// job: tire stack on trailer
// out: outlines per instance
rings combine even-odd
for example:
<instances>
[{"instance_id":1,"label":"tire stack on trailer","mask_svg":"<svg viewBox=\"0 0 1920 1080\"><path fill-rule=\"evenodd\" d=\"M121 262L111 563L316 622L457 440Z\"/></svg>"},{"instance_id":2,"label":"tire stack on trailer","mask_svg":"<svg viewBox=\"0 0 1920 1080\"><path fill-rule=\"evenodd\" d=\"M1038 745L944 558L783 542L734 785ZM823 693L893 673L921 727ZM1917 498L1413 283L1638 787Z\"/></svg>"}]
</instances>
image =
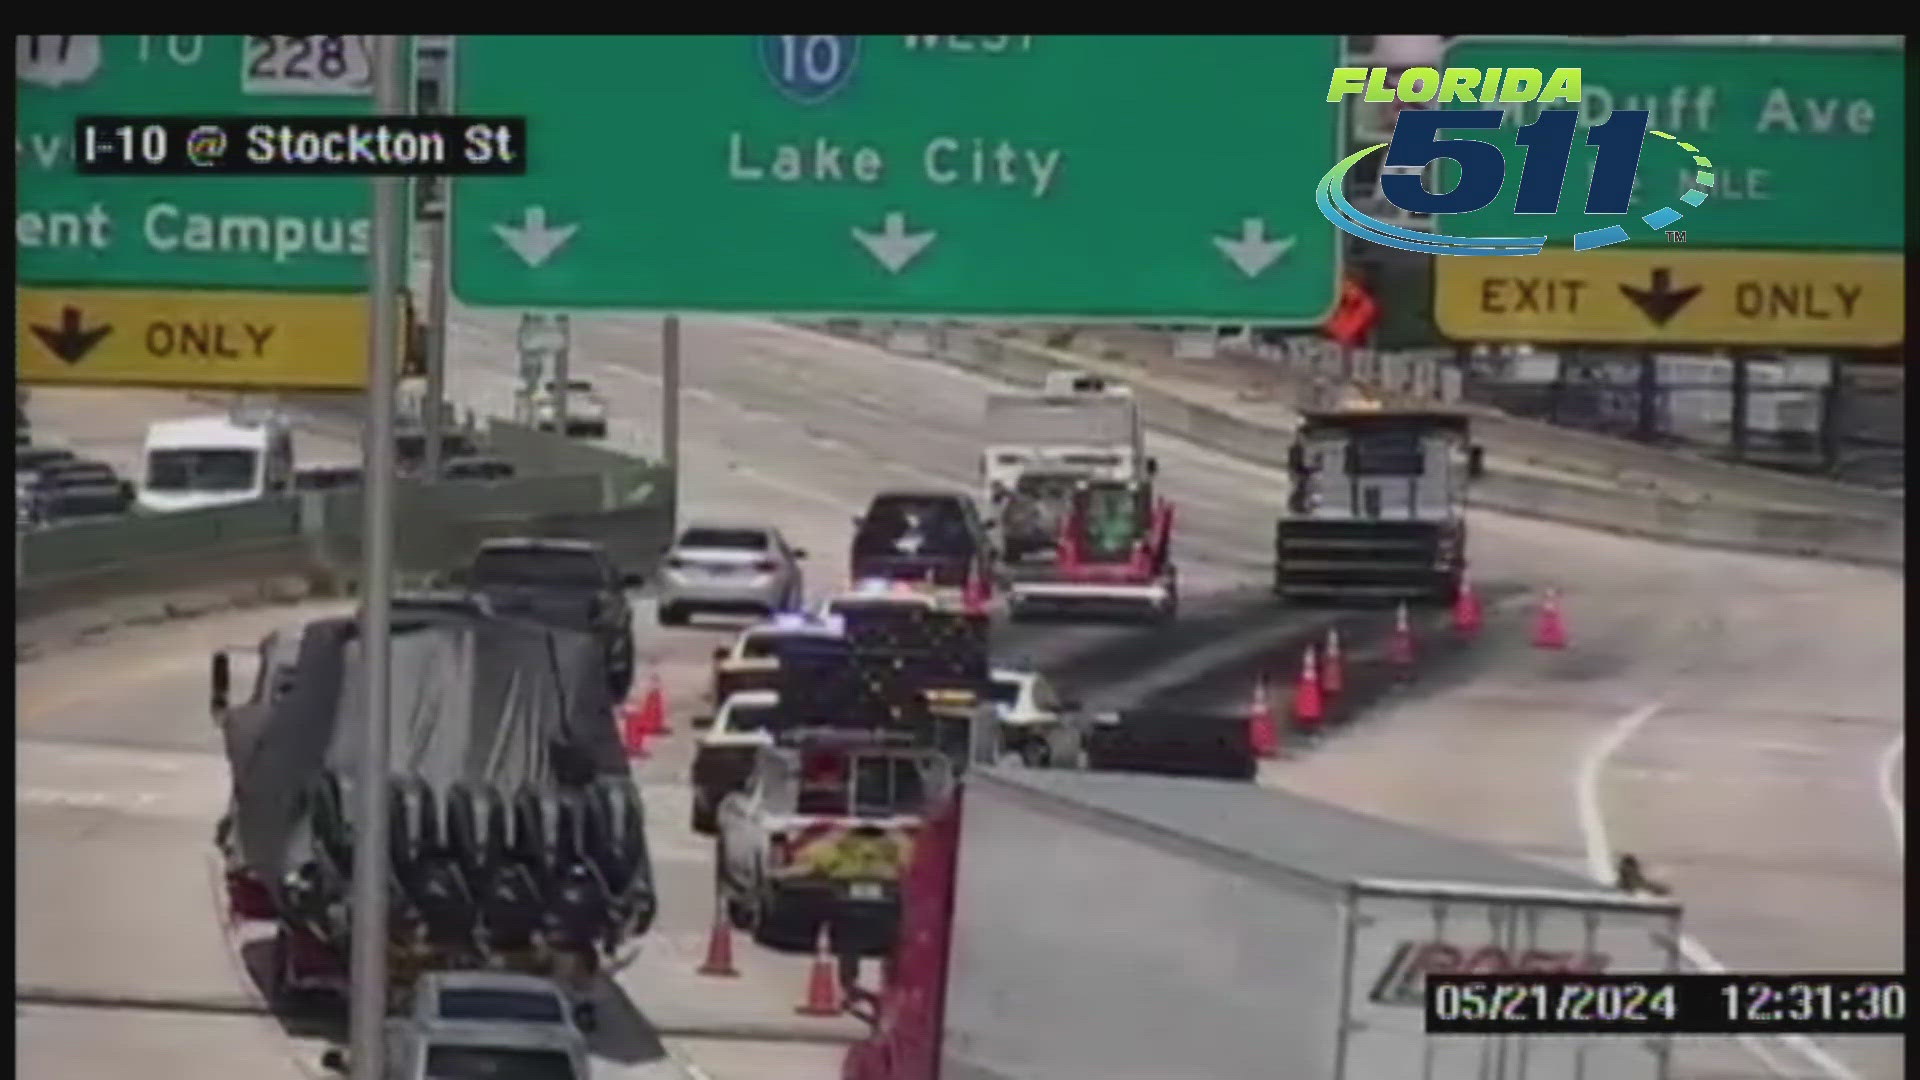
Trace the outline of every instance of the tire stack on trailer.
<instances>
[{"instance_id":1,"label":"tire stack on trailer","mask_svg":"<svg viewBox=\"0 0 1920 1080\"><path fill-rule=\"evenodd\" d=\"M650 929L656 906L641 803L614 730L602 651L591 637L445 604L416 605L396 602L389 896L394 978L402 989L413 972L495 965L568 979L590 978L619 944ZM356 627L350 619L326 619L299 629L296 647L263 645L264 693L223 716L235 789L234 811L221 836L229 852L231 906L242 916L270 916L279 923L273 984L283 995L340 988L345 975L353 844L350 808L360 746Z\"/></svg>"}]
</instances>

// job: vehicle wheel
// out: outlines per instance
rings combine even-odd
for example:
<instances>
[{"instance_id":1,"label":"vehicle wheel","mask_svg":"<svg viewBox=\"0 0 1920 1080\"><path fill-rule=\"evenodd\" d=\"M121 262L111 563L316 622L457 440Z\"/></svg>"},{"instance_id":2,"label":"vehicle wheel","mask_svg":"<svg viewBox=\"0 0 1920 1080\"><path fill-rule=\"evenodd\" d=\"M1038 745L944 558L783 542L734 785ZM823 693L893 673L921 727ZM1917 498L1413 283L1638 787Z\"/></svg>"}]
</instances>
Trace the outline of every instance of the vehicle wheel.
<instances>
[{"instance_id":1,"label":"vehicle wheel","mask_svg":"<svg viewBox=\"0 0 1920 1080\"><path fill-rule=\"evenodd\" d=\"M685 626L688 621L688 612L679 604L661 606L657 611L658 622L664 626Z\"/></svg>"},{"instance_id":2,"label":"vehicle wheel","mask_svg":"<svg viewBox=\"0 0 1920 1080\"><path fill-rule=\"evenodd\" d=\"M780 943L779 933L781 929L781 909L771 890L757 881L753 887L749 905L750 912L747 929L755 943L768 947L777 947Z\"/></svg>"},{"instance_id":3,"label":"vehicle wheel","mask_svg":"<svg viewBox=\"0 0 1920 1080\"><path fill-rule=\"evenodd\" d=\"M703 805L696 793L691 799L690 817L691 827L695 833L703 835L714 835L717 828L716 815L713 809Z\"/></svg>"},{"instance_id":4,"label":"vehicle wheel","mask_svg":"<svg viewBox=\"0 0 1920 1080\"><path fill-rule=\"evenodd\" d=\"M591 1002L580 1002L573 1009L576 1026L584 1033L591 1033L597 1028L597 1006Z\"/></svg>"},{"instance_id":5,"label":"vehicle wheel","mask_svg":"<svg viewBox=\"0 0 1920 1080\"><path fill-rule=\"evenodd\" d=\"M1051 749L1045 738L1030 738L1020 747L1019 754L1021 762L1031 768L1042 769L1050 767L1052 757Z\"/></svg>"}]
</instances>

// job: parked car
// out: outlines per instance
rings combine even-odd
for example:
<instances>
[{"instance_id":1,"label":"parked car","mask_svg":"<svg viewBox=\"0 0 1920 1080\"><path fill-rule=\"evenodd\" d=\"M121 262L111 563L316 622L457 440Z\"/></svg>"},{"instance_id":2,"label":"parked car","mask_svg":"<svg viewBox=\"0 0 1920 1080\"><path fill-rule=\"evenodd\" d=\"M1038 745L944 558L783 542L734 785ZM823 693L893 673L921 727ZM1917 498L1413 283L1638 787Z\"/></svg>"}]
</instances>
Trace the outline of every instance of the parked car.
<instances>
[{"instance_id":1,"label":"parked car","mask_svg":"<svg viewBox=\"0 0 1920 1080\"><path fill-rule=\"evenodd\" d=\"M682 531L664 558L658 598L658 619L663 626L684 625L693 613L710 611L757 614L769 617L778 612L798 610L804 601L804 582L799 563L806 558L806 551L791 546L779 530L765 525L695 524Z\"/></svg>"}]
</instances>

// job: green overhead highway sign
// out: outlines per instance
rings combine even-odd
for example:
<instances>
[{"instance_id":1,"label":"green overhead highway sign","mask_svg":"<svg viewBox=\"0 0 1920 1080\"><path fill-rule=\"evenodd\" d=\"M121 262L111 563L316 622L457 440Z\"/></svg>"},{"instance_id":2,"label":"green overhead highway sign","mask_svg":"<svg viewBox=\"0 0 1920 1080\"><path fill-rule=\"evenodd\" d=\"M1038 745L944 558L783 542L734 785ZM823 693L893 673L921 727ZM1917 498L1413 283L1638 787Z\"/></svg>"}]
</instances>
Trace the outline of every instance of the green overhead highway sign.
<instances>
[{"instance_id":1,"label":"green overhead highway sign","mask_svg":"<svg viewBox=\"0 0 1920 1080\"><path fill-rule=\"evenodd\" d=\"M18 282L29 285L337 291L365 288L371 188L363 178L270 176L82 176L76 171L73 140L78 116L153 113L233 115L372 113L368 35L20 35L16 39L16 265Z\"/></svg>"},{"instance_id":2,"label":"green overhead highway sign","mask_svg":"<svg viewBox=\"0 0 1920 1080\"><path fill-rule=\"evenodd\" d=\"M1493 204L1475 213L1444 217L1435 224L1442 234L1478 236L1548 235L1551 245L1597 225L1583 213L1594 150L1584 142L1584 127L1604 121L1611 109L1648 109L1652 127L1695 145L1712 163L1711 197L1695 211L1677 201L1692 185L1696 163L1669 140L1646 139L1628 223L1631 247L1665 246L1662 230L1635 227L1635 218L1669 206L1685 212L1683 229L1689 248L1893 251L1905 247L1906 183L1906 51L1865 45L1720 43L1467 37L1451 44L1445 65L1468 68L1580 68L1584 110L1557 215L1519 215L1513 211L1524 154L1516 142L1517 124L1470 135L1505 147L1510 180ZM1511 106L1524 124L1542 105ZM1479 109L1482 105L1452 101L1444 109Z\"/></svg>"},{"instance_id":3,"label":"green overhead highway sign","mask_svg":"<svg viewBox=\"0 0 1920 1080\"><path fill-rule=\"evenodd\" d=\"M456 112L527 115L530 157L525 177L462 180L454 185L452 291L477 305L800 314L856 314L1299 323L1321 320L1336 301L1337 241L1311 199L1316 182L1337 158L1338 111L1323 102L1340 45L1334 36L776 36L460 37L454 67Z\"/></svg>"}]
</instances>

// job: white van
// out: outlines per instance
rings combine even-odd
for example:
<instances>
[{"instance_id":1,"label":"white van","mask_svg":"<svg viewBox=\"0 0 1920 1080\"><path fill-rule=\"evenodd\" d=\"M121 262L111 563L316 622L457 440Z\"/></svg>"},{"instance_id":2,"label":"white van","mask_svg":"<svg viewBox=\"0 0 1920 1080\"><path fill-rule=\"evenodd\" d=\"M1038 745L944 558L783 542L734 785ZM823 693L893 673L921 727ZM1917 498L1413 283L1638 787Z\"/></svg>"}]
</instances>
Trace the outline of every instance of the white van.
<instances>
[{"instance_id":1,"label":"white van","mask_svg":"<svg viewBox=\"0 0 1920 1080\"><path fill-rule=\"evenodd\" d=\"M147 512L167 513L243 503L292 490L295 470L291 428L284 418L273 415L258 417L203 417L155 422L147 429L137 505Z\"/></svg>"}]
</instances>

